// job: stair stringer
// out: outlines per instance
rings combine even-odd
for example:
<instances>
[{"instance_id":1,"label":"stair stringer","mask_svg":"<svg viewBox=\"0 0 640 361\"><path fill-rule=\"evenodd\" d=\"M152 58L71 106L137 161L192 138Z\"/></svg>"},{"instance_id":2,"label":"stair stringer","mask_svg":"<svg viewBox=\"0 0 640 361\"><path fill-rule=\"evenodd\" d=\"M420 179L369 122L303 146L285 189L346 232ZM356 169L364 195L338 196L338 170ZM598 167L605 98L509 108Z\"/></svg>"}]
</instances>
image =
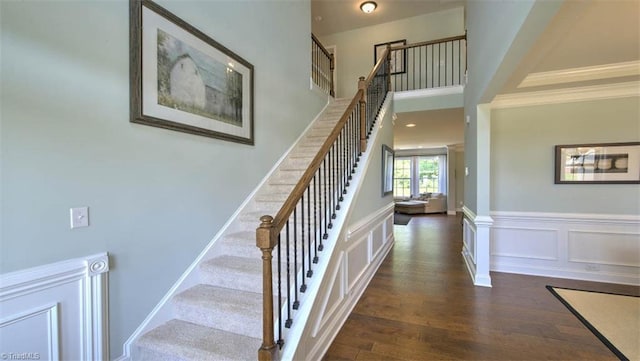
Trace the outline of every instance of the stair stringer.
<instances>
[{"instance_id":1,"label":"stair stringer","mask_svg":"<svg viewBox=\"0 0 640 361\"><path fill-rule=\"evenodd\" d=\"M392 113L393 93L389 92L376 119L373 129L369 137L366 151L362 155L350 186L333 223L334 226L329 234L315 270L314 275L307 284L307 291L301 295L300 308L296 312L291 329L285 329L284 336L285 343L278 355L281 360L316 360L321 358L328 345L308 345L302 341L306 334L317 332L319 319L315 318L317 308L326 308L326 303L321 298L321 292L322 286L338 278L345 276L338 267L331 270L330 266L342 263L346 258L342 249L336 245L349 236L348 222L353 209L353 203L360 191L364 178L371 163L372 153L379 150L374 145L385 117L390 118ZM393 244L392 234L391 239L386 241L384 249L375 256L376 262L372 262L369 272L369 277L359 289L355 290L351 302L331 320L332 328L323 338L330 343L337 333L351 310L357 302L369 281ZM373 218L388 218L393 212L393 203L374 213ZM345 290L341 289L340 293L344 296ZM385 126L391 126L390 120ZM320 313L326 311L322 309Z\"/></svg>"},{"instance_id":2,"label":"stair stringer","mask_svg":"<svg viewBox=\"0 0 640 361\"><path fill-rule=\"evenodd\" d=\"M291 145L275 163L252 192L248 195L238 208L221 228L189 267L185 271L172 286L123 345L123 354L116 361L130 360L132 346L139 337L154 328L172 319L173 315L171 300L178 294L200 283L199 280L199 265L205 260L211 258L214 246L222 236L226 234L240 215L255 201L256 196L260 190L264 188L272 177L289 157L292 152L305 138L309 132L320 120L325 112L336 99L328 97L325 105ZM259 224L259 220L256 218L256 228ZM255 251L259 252L257 246Z\"/></svg>"}]
</instances>

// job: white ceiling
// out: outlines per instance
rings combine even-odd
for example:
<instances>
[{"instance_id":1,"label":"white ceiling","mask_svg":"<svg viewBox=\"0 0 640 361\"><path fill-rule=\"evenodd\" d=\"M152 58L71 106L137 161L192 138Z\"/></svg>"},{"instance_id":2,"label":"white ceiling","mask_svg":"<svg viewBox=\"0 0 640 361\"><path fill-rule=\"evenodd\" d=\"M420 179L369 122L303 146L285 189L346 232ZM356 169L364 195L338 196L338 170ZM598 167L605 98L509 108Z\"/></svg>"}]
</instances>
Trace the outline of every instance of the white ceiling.
<instances>
[{"instance_id":1,"label":"white ceiling","mask_svg":"<svg viewBox=\"0 0 640 361\"><path fill-rule=\"evenodd\" d=\"M583 79L577 80L568 78L557 83L526 87L518 87L527 76L551 74L569 75L582 72L586 69L600 69L603 65L640 61L640 0L589 0L579 1L567 0L501 90L499 94L511 94L597 84L607 84L640 80L637 63L631 63L636 75L619 76L614 73L605 73L604 79ZM311 0L313 33L321 35L358 28L464 5L465 1L453 0L375 0L380 7L372 14L363 14L359 9L360 0ZM394 147L398 149L431 148L463 143L463 113L461 109L405 113L398 114L394 128ZM408 123L418 124L413 128L404 127ZM320 15L321 21L315 20Z\"/></svg>"},{"instance_id":2,"label":"white ceiling","mask_svg":"<svg viewBox=\"0 0 640 361\"><path fill-rule=\"evenodd\" d=\"M370 14L363 13L358 6L366 0L311 0L312 26L312 31L316 36L320 36L374 25L433 12L464 6L464 0L375 0L378 6L376 10Z\"/></svg>"},{"instance_id":3,"label":"white ceiling","mask_svg":"<svg viewBox=\"0 0 640 361\"><path fill-rule=\"evenodd\" d=\"M395 121L394 130L394 149L405 149L438 148L450 145L460 144L464 142L464 111L462 107L455 109L446 109L440 110L400 113ZM410 123L415 124L415 127L405 127Z\"/></svg>"}]
</instances>

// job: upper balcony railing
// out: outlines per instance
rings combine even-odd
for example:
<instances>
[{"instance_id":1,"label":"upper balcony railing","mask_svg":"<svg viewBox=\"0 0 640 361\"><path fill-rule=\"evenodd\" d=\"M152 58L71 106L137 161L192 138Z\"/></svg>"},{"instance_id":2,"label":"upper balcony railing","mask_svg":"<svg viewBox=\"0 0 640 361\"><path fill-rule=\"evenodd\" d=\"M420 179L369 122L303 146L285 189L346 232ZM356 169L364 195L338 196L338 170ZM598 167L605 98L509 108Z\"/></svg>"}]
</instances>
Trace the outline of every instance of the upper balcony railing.
<instances>
[{"instance_id":1,"label":"upper balcony railing","mask_svg":"<svg viewBox=\"0 0 640 361\"><path fill-rule=\"evenodd\" d=\"M328 51L312 33L312 78L314 83L324 91L331 96L335 96L333 78L334 67L335 67L333 54Z\"/></svg>"},{"instance_id":2,"label":"upper balcony railing","mask_svg":"<svg viewBox=\"0 0 640 361\"><path fill-rule=\"evenodd\" d=\"M459 36L395 47L391 47L391 58L390 62L391 72L391 91L407 91L461 85L465 84L465 75L467 67L466 56L466 35Z\"/></svg>"}]
</instances>

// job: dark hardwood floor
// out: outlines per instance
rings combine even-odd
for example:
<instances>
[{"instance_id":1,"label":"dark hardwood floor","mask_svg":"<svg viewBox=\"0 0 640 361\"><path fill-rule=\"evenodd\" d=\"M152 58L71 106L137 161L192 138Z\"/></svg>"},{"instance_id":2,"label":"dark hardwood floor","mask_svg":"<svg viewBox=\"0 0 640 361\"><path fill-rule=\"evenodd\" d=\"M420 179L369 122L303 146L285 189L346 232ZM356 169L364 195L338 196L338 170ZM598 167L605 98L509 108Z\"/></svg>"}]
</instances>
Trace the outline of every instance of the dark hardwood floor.
<instances>
[{"instance_id":1,"label":"dark hardwood floor","mask_svg":"<svg viewBox=\"0 0 640 361\"><path fill-rule=\"evenodd\" d=\"M490 360L616 360L615 355L600 341L547 290L544 285L550 285L640 295L640 287L500 273L491 273L493 288L473 287L461 254L461 216L427 215L413 218L407 226L394 226L395 244L329 349L323 360L441 360L445 359Z\"/></svg>"}]
</instances>

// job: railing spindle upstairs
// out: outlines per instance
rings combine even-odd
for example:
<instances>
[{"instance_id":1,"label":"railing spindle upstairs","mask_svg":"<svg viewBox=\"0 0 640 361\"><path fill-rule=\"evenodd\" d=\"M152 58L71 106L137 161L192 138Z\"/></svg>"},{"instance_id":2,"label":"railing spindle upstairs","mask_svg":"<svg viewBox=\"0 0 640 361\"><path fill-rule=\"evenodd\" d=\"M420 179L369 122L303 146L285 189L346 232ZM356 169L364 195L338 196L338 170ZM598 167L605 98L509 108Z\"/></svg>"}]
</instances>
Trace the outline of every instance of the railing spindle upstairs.
<instances>
[{"instance_id":1,"label":"railing spindle upstairs","mask_svg":"<svg viewBox=\"0 0 640 361\"><path fill-rule=\"evenodd\" d=\"M466 71L466 53L464 43L466 43L466 34L458 36L399 46L390 48L389 56L393 55L393 61L395 73L390 75L390 80L393 84L393 88L389 85L388 89L395 91L405 91L459 85L464 84L463 75ZM424 57L421 55L424 50ZM458 50L456 55L456 46Z\"/></svg>"},{"instance_id":2,"label":"railing spindle upstairs","mask_svg":"<svg viewBox=\"0 0 640 361\"><path fill-rule=\"evenodd\" d=\"M335 91L333 81L333 76L335 65L334 57L321 43L312 33L312 78L316 85L333 97L335 96Z\"/></svg>"}]
</instances>

